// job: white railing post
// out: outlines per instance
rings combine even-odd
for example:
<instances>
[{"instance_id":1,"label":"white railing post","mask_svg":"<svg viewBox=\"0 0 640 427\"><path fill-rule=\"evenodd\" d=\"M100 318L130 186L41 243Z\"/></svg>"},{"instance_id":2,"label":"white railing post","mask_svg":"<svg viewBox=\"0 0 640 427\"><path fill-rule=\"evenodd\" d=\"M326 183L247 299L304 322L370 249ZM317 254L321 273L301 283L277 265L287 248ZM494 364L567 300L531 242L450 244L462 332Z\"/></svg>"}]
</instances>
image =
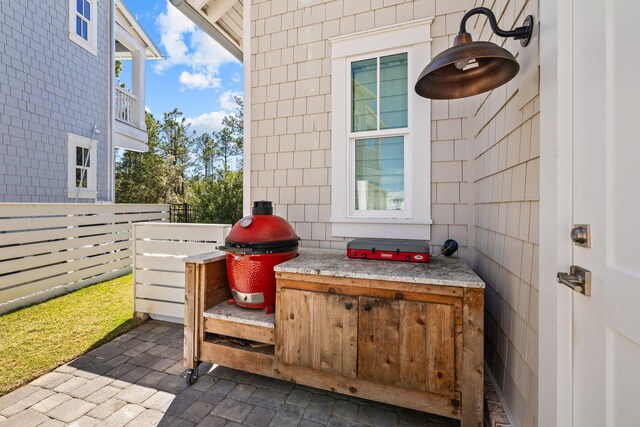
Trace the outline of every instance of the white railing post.
<instances>
[{"instance_id":1,"label":"white railing post","mask_svg":"<svg viewBox=\"0 0 640 427\"><path fill-rule=\"evenodd\" d=\"M138 128L140 128L139 119L139 105L137 97L126 90L118 86L115 86L116 94L116 100L115 104L116 112L116 119L129 124Z\"/></svg>"}]
</instances>

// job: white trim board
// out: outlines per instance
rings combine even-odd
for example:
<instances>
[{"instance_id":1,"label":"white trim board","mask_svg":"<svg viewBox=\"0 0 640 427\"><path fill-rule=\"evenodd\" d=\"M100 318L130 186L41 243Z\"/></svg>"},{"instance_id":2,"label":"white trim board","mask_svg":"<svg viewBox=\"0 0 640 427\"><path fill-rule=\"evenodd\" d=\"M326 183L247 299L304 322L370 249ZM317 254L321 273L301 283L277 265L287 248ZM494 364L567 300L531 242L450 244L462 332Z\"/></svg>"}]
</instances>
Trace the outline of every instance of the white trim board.
<instances>
[{"instance_id":1,"label":"white trim board","mask_svg":"<svg viewBox=\"0 0 640 427\"><path fill-rule=\"evenodd\" d=\"M332 48L331 119L332 124L331 135L332 142L331 157L331 231L333 236L348 237L413 238L430 239L431 209L431 104L429 100L420 97L411 89L425 63L431 58L430 29L433 18L425 18L417 20L336 37L329 39ZM373 57L401 51L407 52L408 64L408 129L398 129L398 133L406 133L405 142L405 210L397 213L386 211L377 211L369 213L352 213L352 184L354 154L352 148L352 135L349 131L349 77L351 61L369 56Z\"/></svg>"}]
</instances>

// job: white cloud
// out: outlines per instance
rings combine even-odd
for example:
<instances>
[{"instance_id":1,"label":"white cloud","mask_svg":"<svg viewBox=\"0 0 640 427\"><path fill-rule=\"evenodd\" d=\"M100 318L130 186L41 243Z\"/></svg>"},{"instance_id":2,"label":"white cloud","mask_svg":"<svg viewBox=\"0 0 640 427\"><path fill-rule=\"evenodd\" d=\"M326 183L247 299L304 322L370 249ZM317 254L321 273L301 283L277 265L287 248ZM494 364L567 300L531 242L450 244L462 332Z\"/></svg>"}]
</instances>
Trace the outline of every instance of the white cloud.
<instances>
[{"instance_id":1,"label":"white cloud","mask_svg":"<svg viewBox=\"0 0 640 427\"><path fill-rule=\"evenodd\" d=\"M197 134L205 133L205 132L209 133L221 130L223 126L222 121L228 114L223 111L214 111L209 113L205 113L193 118L186 118L186 122L191 125L191 129L195 130Z\"/></svg>"},{"instance_id":2,"label":"white cloud","mask_svg":"<svg viewBox=\"0 0 640 427\"><path fill-rule=\"evenodd\" d=\"M234 97L239 96L237 97L242 97L242 93L240 92L228 90L222 93L219 98L219 102L220 106L224 111L229 112L235 112L237 105L235 101Z\"/></svg>"},{"instance_id":3,"label":"white cloud","mask_svg":"<svg viewBox=\"0 0 640 427\"><path fill-rule=\"evenodd\" d=\"M180 83L191 89L197 89L216 88L220 86L221 80L212 74L201 73L191 73L187 71L184 71L180 74L179 79Z\"/></svg>"},{"instance_id":4,"label":"white cloud","mask_svg":"<svg viewBox=\"0 0 640 427\"><path fill-rule=\"evenodd\" d=\"M145 112L150 113L148 114L152 114L151 109L147 106L145 104Z\"/></svg>"},{"instance_id":5,"label":"white cloud","mask_svg":"<svg viewBox=\"0 0 640 427\"><path fill-rule=\"evenodd\" d=\"M190 70L181 73L180 82L187 87L201 89L218 87L221 81L216 77L222 64L238 61L235 58L178 10L167 0L166 5L166 12L159 15L156 21L160 35L160 43L165 48L167 55L167 60L156 62L154 68L157 73L161 73L165 70L177 65L187 66Z\"/></svg>"}]
</instances>

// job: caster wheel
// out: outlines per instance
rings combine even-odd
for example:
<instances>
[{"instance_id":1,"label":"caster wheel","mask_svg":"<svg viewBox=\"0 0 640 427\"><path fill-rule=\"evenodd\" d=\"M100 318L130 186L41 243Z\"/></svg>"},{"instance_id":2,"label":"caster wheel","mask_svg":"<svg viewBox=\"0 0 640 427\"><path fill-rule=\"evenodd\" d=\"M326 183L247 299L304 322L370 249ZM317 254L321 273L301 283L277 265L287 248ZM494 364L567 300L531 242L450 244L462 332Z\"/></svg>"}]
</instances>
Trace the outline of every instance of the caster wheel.
<instances>
[{"instance_id":1,"label":"caster wheel","mask_svg":"<svg viewBox=\"0 0 640 427\"><path fill-rule=\"evenodd\" d=\"M198 379L198 369L196 368L194 369L189 369L187 370L186 381L188 385L192 385L195 384Z\"/></svg>"}]
</instances>

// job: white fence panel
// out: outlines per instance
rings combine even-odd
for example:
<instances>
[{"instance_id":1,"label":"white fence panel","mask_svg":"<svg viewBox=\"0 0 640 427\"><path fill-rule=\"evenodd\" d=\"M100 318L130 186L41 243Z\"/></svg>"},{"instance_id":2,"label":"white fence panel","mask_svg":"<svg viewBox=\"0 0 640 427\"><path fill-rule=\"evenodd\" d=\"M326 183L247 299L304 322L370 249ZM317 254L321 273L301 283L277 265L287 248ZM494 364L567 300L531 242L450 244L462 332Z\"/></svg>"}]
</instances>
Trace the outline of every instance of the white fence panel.
<instances>
[{"instance_id":1,"label":"white fence panel","mask_svg":"<svg viewBox=\"0 0 640 427\"><path fill-rule=\"evenodd\" d=\"M51 204L29 203L0 203L0 314L22 306L37 302L92 284L131 272L133 249L132 228L134 223L141 221L167 221L169 217L169 205L111 204Z\"/></svg>"},{"instance_id":2,"label":"white fence panel","mask_svg":"<svg viewBox=\"0 0 640 427\"><path fill-rule=\"evenodd\" d=\"M136 312L147 313L153 318L181 323L183 321L185 276L183 258L190 256L213 251L217 246L222 245L232 226L225 224L187 224L165 223L140 223L134 225L134 303Z\"/></svg>"}]
</instances>

